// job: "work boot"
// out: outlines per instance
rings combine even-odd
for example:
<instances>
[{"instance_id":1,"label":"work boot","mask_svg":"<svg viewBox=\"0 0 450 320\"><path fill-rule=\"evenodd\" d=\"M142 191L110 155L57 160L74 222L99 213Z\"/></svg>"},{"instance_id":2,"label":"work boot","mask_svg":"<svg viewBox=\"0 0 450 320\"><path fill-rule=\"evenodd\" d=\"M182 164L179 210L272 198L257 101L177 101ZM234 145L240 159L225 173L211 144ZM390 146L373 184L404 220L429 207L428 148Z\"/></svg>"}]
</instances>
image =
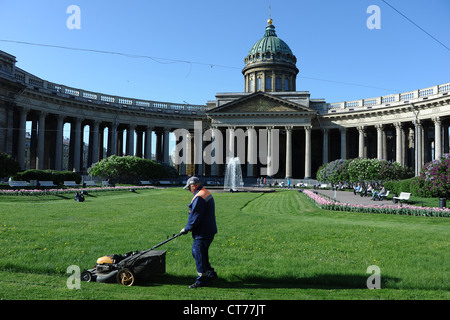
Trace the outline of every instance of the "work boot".
<instances>
[{"instance_id":1,"label":"work boot","mask_svg":"<svg viewBox=\"0 0 450 320\"><path fill-rule=\"evenodd\" d=\"M207 276L208 281L216 280L218 277L217 273L214 271L208 271Z\"/></svg>"},{"instance_id":2,"label":"work boot","mask_svg":"<svg viewBox=\"0 0 450 320\"><path fill-rule=\"evenodd\" d=\"M191 289L193 289L201 287L205 287L206 285L206 283L197 281L188 287Z\"/></svg>"}]
</instances>

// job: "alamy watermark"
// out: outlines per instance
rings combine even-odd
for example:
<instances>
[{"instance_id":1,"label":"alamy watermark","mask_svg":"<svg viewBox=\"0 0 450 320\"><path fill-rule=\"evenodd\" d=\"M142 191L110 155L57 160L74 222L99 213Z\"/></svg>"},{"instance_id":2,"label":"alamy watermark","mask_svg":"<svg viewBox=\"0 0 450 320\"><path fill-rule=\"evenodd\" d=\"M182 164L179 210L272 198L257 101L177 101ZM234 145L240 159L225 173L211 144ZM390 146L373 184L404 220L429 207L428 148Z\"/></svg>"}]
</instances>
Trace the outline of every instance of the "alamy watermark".
<instances>
[{"instance_id":1,"label":"alamy watermark","mask_svg":"<svg viewBox=\"0 0 450 320\"><path fill-rule=\"evenodd\" d=\"M76 265L72 265L67 268L66 273L70 274L70 275L67 280L66 284L68 289L73 290L73 289L77 289L77 290L81 289L81 278L80 267Z\"/></svg>"},{"instance_id":2,"label":"alamy watermark","mask_svg":"<svg viewBox=\"0 0 450 320\"><path fill-rule=\"evenodd\" d=\"M381 289L381 271L379 267L375 265L370 265L365 272L373 275L369 276L366 282L367 288L370 289Z\"/></svg>"},{"instance_id":3,"label":"alamy watermark","mask_svg":"<svg viewBox=\"0 0 450 320\"><path fill-rule=\"evenodd\" d=\"M66 25L69 30L80 29L81 29L81 10L79 6L77 5L70 5L69 7L68 5L66 12L68 14L72 14L67 18L66 22Z\"/></svg>"},{"instance_id":4,"label":"alamy watermark","mask_svg":"<svg viewBox=\"0 0 450 320\"><path fill-rule=\"evenodd\" d=\"M371 5L367 8L366 12L367 14L371 14L368 18L366 22L366 24L367 28L371 30L376 29L381 29L381 11L379 6L375 5Z\"/></svg>"},{"instance_id":5,"label":"alamy watermark","mask_svg":"<svg viewBox=\"0 0 450 320\"><path fill-rule=\"evenodd\" d=\"M175 136L177 143L173 152L173 161L175 165L188 164L198 164L217 165L224 164L224 157L223 150L225 150L225 164L229 158L238 157L241 164L247 163L253 165L261 164L260 171L260 175L274 175L278 172L279 166L279 129L269 127L257 130L253 127L248 127L245 132L242 128L226 128L224 138L222 131L216 128L209 128L203 132L203 126L202 121L195 121L193 133L186 129L177 129L173 132ZM203 149L203 143L207 144ZM192 149L192 142L194 146Z\"/></svg>"}]
</instances>

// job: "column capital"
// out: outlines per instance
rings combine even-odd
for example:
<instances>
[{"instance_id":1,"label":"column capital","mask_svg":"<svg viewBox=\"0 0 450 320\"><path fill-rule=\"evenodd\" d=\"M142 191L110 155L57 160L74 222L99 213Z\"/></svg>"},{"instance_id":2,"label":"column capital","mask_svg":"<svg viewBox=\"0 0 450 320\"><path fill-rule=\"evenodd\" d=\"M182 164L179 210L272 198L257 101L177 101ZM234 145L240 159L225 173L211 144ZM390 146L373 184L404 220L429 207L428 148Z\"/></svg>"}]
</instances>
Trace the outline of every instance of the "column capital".
<instances>
[{"instance_id":1,"label":"column capital","mask_svg":"<svg viewBox=\"0 0 450 320\"><path fill-rule=\"evenodd\" d=\"M377 130L378 131L382 131L384 127L384 125L382 124L376 124L375 127Z\"/></svg>"},{"instance_id":2,"label":"column capital","mask_svg":"<svg viewBox=\"0 0 450 320\"><path fill-rule=\"evenodd\" d=\"M440 117L433 117L431 120L433 121L435 125L439 125L441 124L441 120Z\"/></svg>"},{"instance_id":3,"label":"column capital","mask_svg":"<svg viewBox=\"0 0 450 320\"><path fill-rule=\"evenodd\" d=\"M422 120L418 119L415 121L413 121L413 124L418 127L422 127Z\"/></svg>"},{"instance_id":4,"label":"column capital","mask_svg":"<svg viewBox=\"0 0 450 320\"><path fill-rule=\"evenodd\" d=\"M20 107L21 112L28 113L30 111L30 107L26 106L21 106L23 107Z\"/></svg>"}]
</instances>

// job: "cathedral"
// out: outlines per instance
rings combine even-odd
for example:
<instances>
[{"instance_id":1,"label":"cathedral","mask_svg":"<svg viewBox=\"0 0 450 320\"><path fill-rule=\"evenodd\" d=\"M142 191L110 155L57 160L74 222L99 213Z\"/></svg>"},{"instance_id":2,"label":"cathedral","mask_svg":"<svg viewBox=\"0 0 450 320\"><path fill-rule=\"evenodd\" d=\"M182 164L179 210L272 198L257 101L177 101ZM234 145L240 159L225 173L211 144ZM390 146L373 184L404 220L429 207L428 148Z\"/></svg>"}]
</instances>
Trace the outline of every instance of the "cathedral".
<instances>
[{"instance_id":1,"label":"cathedral","mask_svg":"<svg viewBox=\"0 0 450 320\"><path fill-rule=\"evenodd\" d=\"M337 159L366 158L386 159L414 168L417 174L424 164L449 152L450 98L450 83L379 97L365 98L340 102L328 102L324 99L311 99L309 91L297 91L296 80L299 70L296 57L286 42L279 38L273 20L268 19L262 38L253 44L244 59L243 78L243 92L217 93L215 99L202 105L179 104L114 96L66 86L43 79L18 67L12 54L0 51L0 151L13 155L23 168L65 170L84 172L94 163L109 155L132 155L168 163L176 157L175 165L181 176L194 175L209 177L220 177L224 175L227 157L239 157L244 178L266 177L299 179L303 180L314 179L318 168L323 164ZM176 134L177 144L175 151L169 148L169 134ZM70 142L64 141L63 126L70 124ZM63 164L65 144L68 150L67 166ZM31 126L29 137L26 132L27 121ZM84 135L88 126L89 137ZM87 156L83 158L85 148Z\"/></svg>"}]
</instances>

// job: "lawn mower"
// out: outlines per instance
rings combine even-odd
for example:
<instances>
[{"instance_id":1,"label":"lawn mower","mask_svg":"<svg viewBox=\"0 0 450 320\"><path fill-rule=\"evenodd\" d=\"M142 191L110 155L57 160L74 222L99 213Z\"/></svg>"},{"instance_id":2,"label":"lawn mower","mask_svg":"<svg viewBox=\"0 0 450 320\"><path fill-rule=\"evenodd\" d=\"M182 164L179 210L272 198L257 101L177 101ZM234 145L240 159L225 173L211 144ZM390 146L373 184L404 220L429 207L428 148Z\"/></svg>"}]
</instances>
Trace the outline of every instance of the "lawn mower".
<instances>
[{"instance_id":1,"label":"lawn mower","mask_svg":"<svg viewBox=\"0 0 450 320\"><path fill-rule=\"evenodd\" d=\"M97 262L93 269L85 270L81 273L81 280L88 282L98 282L111 283L115 282L127 286L132 286L138 280L144 279L151 275L165 273L165 250L153 250L186 233L179 233L158 244L147 250L126 253L122 255L117 254L105 256L98 258Z\"/></svg>"}]
</instances>

